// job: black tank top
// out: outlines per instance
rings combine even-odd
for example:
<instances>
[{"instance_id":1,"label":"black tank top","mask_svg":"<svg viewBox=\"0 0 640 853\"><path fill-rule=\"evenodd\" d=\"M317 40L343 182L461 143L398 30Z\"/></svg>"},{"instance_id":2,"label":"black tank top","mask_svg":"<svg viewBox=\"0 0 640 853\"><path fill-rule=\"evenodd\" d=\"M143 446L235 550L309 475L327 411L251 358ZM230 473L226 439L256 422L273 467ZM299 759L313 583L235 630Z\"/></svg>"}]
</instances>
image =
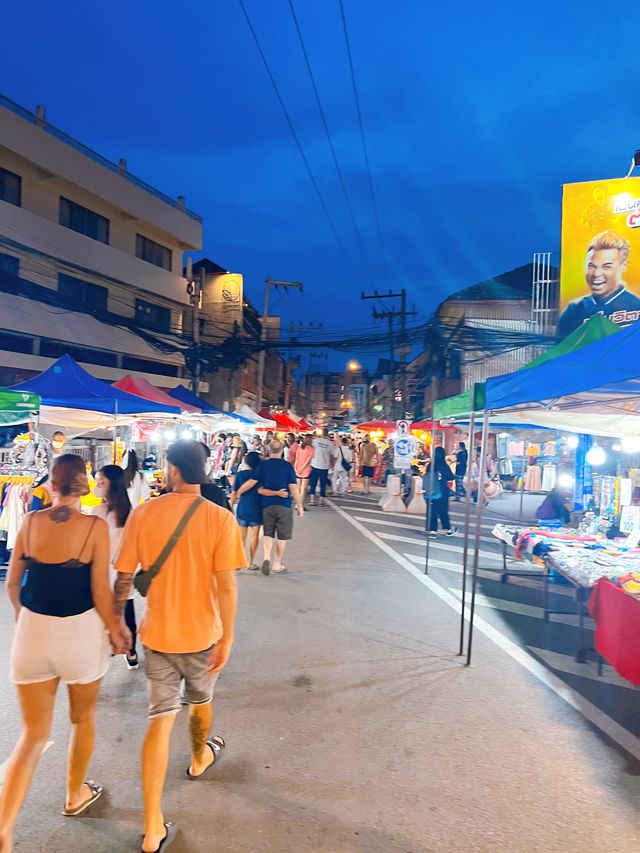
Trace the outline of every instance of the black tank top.
<instances>
[{"instance_id":1,"label":"black tank top","mask_svg":"<svg viewBox=\"0 0 640 853\"><path fill-rule=\"evenodd\" d=\"M28 556L23 557L27 566L26 579L21 591L20 601L22 606L35 613L52 616L63 617L78 615L93 608L94 604L91 586L91 563L85 563L80 560L95 526L96 518L94 518L85 541L79 553L79 558L59 563L45 563ZM27 532L27 551L30 528L31 521Z\"/></svg>"}]
</instances>

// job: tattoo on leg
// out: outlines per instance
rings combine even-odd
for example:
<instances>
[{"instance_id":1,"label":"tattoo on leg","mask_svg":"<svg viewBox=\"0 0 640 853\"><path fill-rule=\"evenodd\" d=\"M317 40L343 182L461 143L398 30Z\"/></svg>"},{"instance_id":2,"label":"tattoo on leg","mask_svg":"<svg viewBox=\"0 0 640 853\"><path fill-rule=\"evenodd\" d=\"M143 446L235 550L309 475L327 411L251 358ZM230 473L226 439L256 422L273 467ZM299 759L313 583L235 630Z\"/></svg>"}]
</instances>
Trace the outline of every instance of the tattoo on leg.
<instances>
[{"instance_id":1,"label":"tattoo on leg","mask_svg":"<svg viewBox=\"0 0 640 853\"><path fill-rule=\"evenodd\" d=\"M195 757L200 757L207 739L207 733L202 721L197 714L192 713L189 723L192 753Z\"/></svg>"},{"instance_id":2,"label":"tattoo on leg","mask_svg":"<svg viewBox=\"0 0 640 853\"><path fill-rule=\"evenodd\" d=\"M51 510L49 514L49 519L55 523L63 523L68 521L73 516L73 511L69 506L61 505L63 506L58 506Z\"/></svg>"}]
</instances>

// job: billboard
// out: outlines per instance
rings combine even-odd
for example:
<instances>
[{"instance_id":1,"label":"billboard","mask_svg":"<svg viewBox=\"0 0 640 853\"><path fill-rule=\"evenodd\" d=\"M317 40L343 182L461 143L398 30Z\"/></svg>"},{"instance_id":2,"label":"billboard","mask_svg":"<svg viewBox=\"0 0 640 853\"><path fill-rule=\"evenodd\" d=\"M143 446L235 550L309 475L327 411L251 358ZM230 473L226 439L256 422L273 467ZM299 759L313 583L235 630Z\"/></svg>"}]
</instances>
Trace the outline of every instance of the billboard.
<instances>
[{"instance_id":1,"label":"billboard","mask_svg":"<svg viewBox=\"0 0 640 853\"><path fill-rule=\"evenodd\" d=\"M216 319L231 323L236 322L241 323L243 314L243 276L239 274L218 274L206 277L205 290L203 296L203 305L212 309Z\"/></svg>"},{"instance_id":2,"label":"billboard","mask_svg":"<svg viewBox=\"0 0 640 853\"><path fill-rule=\"evenodd\" d=\"M634 177L563 185L561 257L559 335L565 337L594 315L604 315L616 324L627 325L640 319L640 178Z\"/></svg>"}]
</instances>

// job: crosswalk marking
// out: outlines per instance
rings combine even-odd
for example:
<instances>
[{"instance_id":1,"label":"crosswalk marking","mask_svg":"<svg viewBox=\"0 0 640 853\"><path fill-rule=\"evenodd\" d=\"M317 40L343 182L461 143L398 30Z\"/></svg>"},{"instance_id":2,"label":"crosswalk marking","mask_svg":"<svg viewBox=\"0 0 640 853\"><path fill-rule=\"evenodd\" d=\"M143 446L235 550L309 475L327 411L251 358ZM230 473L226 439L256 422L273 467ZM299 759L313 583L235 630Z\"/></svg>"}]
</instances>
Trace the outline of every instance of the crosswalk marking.
<instances>
[{"instance_id":1,"label":"crosswalk marking","mask_svg":"<svg viewBox=\"0 0 640 853\"><path fill-rule=\"evenodd\" d=\"M621 677L608 665L604 664L602 676L598 676L596 661L589 660L584 663L577 663L574 656L535 647L527 646L528 650L544 661L551 669L593 680L599 683L606 683L611 685L625 687L632 690L639 690L635 686Z\"/></svg>"},{"instance_id":2,"label":"crosswalk marking","mask_svg":"<svg viewBox=\"0 0 640 853\"><path fill-rule=\"evenodd\" d=\"M353 515L356 520L370 524L374 524L393 527L394 528L406 529L413 530L422 535L424 531L424 525L422 526L415 525L388 520L379 519L377 518L373 519L366 516ZM480 536L481 541L491 544L497 544L495 537L486 537Z\"/></svg>"},{"instance_id":3,"label":"crosswalk marking","mask_svg":"<svg viewBox=\"0 0 640 853\"><path fill-rule=\"evenodd\" d=\"M383 531L373 531L375 535L384 540L402 542L414 544L420 543L420 539L387 533ZM461 544L455 545L436 540L432 540L430 544L430 550L445 550L457 553L462 557L463 550ZM502 558L500 554L491 553L485 550L480 550L479 555L481 558L502 563Z\"/></svg>"},{"instance_id":4,"label":"crosswalk marking","mask_svg":"<svg viewBox=\"0 0 640 853\"><path fill-rule=\"evenodd\" d=\"M488 607L494 609L517 614L523 616L539 619L543 618L543 608L518 602L487 596L481 593L476 593L476 605ZM458 598L461 599L461 591L449 587L449 591Z\"/></svg>"},{"instance_id":5,"label":"crosswalk marking","mask_svg":"<svg viewBox=\"0 0 640 853\"><path fill-rule=\"evenodd\" d=\"M640 761L640 741L633 733L607 714L591 701L553 673L553 671L507 635L503 633L480 614L475 615L475 628L574 709L636 759ZM461 606L459 600L433 578L422 572L384 540L386 534L376 534L357 521L346 511L331 500L330 505L349 524L360 532L362 536L376 546L413 576L421 584L458 614ZM464 616L469 620L470 612L467 606ZM387 534L390 539L395 538Z\"/></svg>"}]
</instances>

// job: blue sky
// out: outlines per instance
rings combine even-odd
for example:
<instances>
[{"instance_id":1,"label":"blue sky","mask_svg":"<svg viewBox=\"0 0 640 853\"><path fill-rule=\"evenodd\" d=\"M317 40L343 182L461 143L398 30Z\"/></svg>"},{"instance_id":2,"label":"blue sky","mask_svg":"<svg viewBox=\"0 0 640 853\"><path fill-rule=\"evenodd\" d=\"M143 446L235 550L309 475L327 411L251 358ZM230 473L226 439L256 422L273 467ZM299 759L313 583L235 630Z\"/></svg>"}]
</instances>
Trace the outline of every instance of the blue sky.
<instances>
[{"instance_id":1,"label":"blue sky","mask_svg":"<svg viewBox=\"0 0 640 853\"><path fill-rule=\"evenodd\" d=\"M74 0L56 5L39 0L3 9L4 40L0 60L0 91L27 106L45 103L49 120L111 158L126 157L131 171L172 195L185 194L189 206L205 217L205 254L234 271L244 272L249 298L261 305L264 276L304 281L306 293L281 296L273 305L285 318L343 329L370 325L371 303L360 302L360 290L406 286L422 317L426 317L448 292L528 262L533 252L558 249L562 182L624 175L633 149L640 146L640 112L637 108L637 37L640 9L633 3L585 0L436 4L421 0L344 0L389 270L384 275L368 190L337 0L293 0L368 258L365 265L346 210L286 0L244 0L348 255L348 267L323 213L275 97L237 0L91 4Z\"/></svg>"}]
</instances>

